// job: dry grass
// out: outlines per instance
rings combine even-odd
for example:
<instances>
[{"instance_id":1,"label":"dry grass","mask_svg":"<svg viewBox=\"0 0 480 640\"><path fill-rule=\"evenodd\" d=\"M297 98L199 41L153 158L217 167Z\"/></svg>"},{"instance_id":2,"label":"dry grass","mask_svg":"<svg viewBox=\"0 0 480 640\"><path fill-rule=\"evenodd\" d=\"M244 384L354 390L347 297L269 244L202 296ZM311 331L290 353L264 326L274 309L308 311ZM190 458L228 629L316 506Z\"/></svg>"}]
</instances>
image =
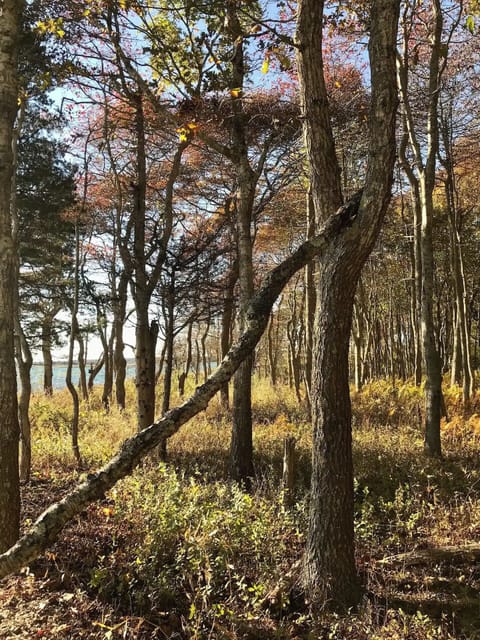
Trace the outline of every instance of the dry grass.
<instances>
[{"instance_id":1,"label":"dry grass","mask_svg":"<svg viewBox=\"0 0 480 640\"><path fill-rule=\"evenodd\" d=\"M457 391L448 392L449 420L443 425L444 461L430 460L422 454L421 391L409 384L392 389L387 383L377 382L353 396L357 558L369 594L357 615L312 619L298 595L299 561L306 532L311 441L305 406L299 406L289 388L272 389L265 380L254 381L255 450L257 477L256 491L250 497L230 485L227 475L230 420L216 400L169 441L169 467L149 462L117 486L102 504L92 505L83 518L71 526L50 554L33 566L28 585L34 595L18 599L16 607L33 608L35 599L54 593L59 603L64 593L77 593L83 624L77 629L64 611L65 623L80 638L166 638L170 637L206 639L274 638L377 639L410 638L414 640L480 637L477 602L480 585L480 570L475 566L440 566L392 569L378 563L384 556L421 547L472 542L480 537L480 469L477 459L480 425L475 402L470 415L462 415ZM70 407L68 393L62 392L49 399L36 395L32 404L34 484L25 490L25 517L30 519L53 498L60 496L78 477L69 445ZM129 411L104 411L97 391L81 410L80 444L84 458L93 468L104 462L135 429L133 387L129 388ZM291 511L284 509L280 489L283 440L289 434L297 438L297 503ZM2 593L14 588L14 578Z\"/></svg>"}]
</instances>

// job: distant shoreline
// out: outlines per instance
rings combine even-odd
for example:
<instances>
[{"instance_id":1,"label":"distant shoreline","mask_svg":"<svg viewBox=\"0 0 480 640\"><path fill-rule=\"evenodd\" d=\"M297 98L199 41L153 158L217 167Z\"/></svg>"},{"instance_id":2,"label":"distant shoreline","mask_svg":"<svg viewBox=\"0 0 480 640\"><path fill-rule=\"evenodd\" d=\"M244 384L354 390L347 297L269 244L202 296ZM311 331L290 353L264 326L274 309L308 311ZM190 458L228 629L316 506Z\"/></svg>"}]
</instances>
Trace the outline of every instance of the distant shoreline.
<instances>
[{"instance_id":1,"label":"distant shoreline","mask_svg":"<svg viewBox=\"0 0 480 640\"><path fill-rule=\"evenodd\" d=\"M56 360L52 362L52 366L57 366L55 365L64 366L68 365L68 360ZM86 367L96 364L98 360L88 360L85 364ZM44 361L34 361L31 366L44 366ZM127 366L135 362L135 358L126 359ZM78 366L78 362L74 361L72 366Z\"/></svg>"}]
</instances>

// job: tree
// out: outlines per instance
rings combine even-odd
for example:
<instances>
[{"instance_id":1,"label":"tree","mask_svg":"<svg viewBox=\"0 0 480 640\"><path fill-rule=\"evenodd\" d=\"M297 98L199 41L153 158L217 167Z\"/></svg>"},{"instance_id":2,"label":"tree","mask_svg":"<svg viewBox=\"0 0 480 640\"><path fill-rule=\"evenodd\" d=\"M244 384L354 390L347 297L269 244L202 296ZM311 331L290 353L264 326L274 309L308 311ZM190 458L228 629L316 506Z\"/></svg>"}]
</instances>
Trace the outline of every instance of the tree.
<instances>
[{"instance_id":1,"label":"tree","mask_svg":"<svg viewBox=\"0 0 480 640\"><path fill-rule=\"evenodd\" d=\"M0 425L0 551L4 551L18 539L20 506L18 456L19 444L19 427L17 411L17 396L14 353L14 313L16 278L16 251L12 235L12 221L10 208L13 170L12 141L14 124L17 112L17 51L22 3L15 0L5 0L2 5L0 20L0 76L2 80L0 87L0 297L0 414L2 418Z\"/></svg>"},{"instance_id":2,"label":"tree","mask_svg":"<svg viewBox=\"0 0 480 640\"><path fill-rule=\"evenodd\" d=\"M395 118L397 103L395 68L395 47L400 0L373 0L369 20L369 49L371 80L371 103L369 117L368 162L363 190L353 204L356 220L350 229L336 239L319 259L319 282L317 293L316 333L312 387L312 402L314 435L309 529L305 559L305 584L312 601L321 606L349 607L358 604L360 592L354 557L353 516L353 475L351 445L351 410L349 393L348 354L355 290L363 265L371 251L378 235L389 200L395 159ZM337 158L324 76L322 44L324 13L323 0L300 0L298 7L296 40L304 132L311 175L311 193L317 225L330 216L343 202L341 174Z\"/></svg>"}]
</instances>

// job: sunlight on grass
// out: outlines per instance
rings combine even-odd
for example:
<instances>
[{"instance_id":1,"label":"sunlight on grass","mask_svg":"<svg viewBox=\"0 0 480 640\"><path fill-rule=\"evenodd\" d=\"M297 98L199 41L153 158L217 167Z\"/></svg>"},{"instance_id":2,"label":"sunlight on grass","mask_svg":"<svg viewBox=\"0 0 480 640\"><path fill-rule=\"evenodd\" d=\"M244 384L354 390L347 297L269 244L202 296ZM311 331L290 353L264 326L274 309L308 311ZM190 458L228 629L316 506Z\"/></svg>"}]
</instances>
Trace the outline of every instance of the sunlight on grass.
<instances>
[{"instance_id":1,"label":"sunlight on grass","mask_svg":"<svg viewBox=\"0 0 480 640\"><path fill-rule=\"evenodd\" d=\"M480 538L480 472L477 460L480 420L476 404L468 416L459 411L459 392L446 393L449 417L442 425L445 460L430 460L423 455L422 391L410 383L392 388L387 382L376 382L353 394L355 485L355 523L358 563L370 592L397 604L389 609L366 600L358 614L342 617L328 616L314 621L298 601L302 552L307 529L310 464L312 438L306 404L299 406L292 389L256 379L253 386L254 444L257 476L253 495L245 494L228 481L228 454L231 431L231 417L215 398L207 410L185 425L168 443L169 465L148 460L110 492L105 505L90 509L90 518L100 519L96 528L112 539L111 551L96 558L87 576L90 589L107 602L141 616L173 610L184 633L193 638L241 638L241 628L260 637L288 638L301 637L369 639L449 639L455 637L453 622L436 615L437 598L465 603L480 585L480 577L473 569L463 571L437 567L433 573L388 570L375 564L381 557L419 547L470 542ZM68 392L56 392L52 399L36 394L32 402L34 476L58 482L76 473L69 438L71 409ZM80 406L80 445L84 458L91 468L101 465L115 452L122 441L136 431L133 384L128 385L128 410L104 410L99 389L95 389L88 402ZM281 487L283 444L287 436L295 437L297 458L295 506L291 509L284 508ZM194 381L188 380L187 391L193 389Z\"/></svg>"}]
</instances>

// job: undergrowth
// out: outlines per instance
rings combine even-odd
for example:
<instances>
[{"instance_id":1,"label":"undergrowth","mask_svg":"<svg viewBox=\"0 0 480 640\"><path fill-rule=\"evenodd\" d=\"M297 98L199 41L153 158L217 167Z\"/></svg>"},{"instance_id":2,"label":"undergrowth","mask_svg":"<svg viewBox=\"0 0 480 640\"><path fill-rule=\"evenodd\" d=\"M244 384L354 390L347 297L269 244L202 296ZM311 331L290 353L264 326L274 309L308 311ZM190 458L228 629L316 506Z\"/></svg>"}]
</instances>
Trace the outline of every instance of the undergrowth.
<instances>
[{"instance_id":1,"label":"undergrowth","mask_svg":"<svg viewBox=\"0 0 480 640\"><path fill-rule=\"evenodd\" d=\"M377 562L386 556L421 547L472 542L480 537L480 470L477 460L480 429L477 397L468 415L463 413L458 390L446 391L448 415L442 426L445 457L440 461L424 457L421 428L422 390L409 383L393 387L385 382L375 382L353 395L355 485L355 524L358 566L368 593L359 611L343 617L326 614L313 620L301 595L301 559L307 529L311 440L306 406L299 406L290 388L273 388L264 380L254 382L255 452L256 484L250 495L228 481L229 417L216 400L169 441L169 460L167 465L148 460L110 492L103 503L90 509L82 531L82 554L90 556L87 564L70 557L65 567L78 567L77 587L114 607L121 615L148 620L152 630L150 637L209 638L300 638L351 639L409 638L413 640L480 637L480 628L471 605L480 585L480 573L476 567L434 567L414 571L387 568ZM35 395L32 405L34 480L57 485L78 476L69 444L70 410L68 393L62 391L51 398ZM80 446L90 468L106 462L123 439L135 433L133 389L130 385L128 411L103 410L98 389L83 406L80 418ZM297 461L295 505L286 508L281 491L283 441L288 436L295 436ZM58 565L62 545L55 556Z\"/></svg>"}]
</instances>

